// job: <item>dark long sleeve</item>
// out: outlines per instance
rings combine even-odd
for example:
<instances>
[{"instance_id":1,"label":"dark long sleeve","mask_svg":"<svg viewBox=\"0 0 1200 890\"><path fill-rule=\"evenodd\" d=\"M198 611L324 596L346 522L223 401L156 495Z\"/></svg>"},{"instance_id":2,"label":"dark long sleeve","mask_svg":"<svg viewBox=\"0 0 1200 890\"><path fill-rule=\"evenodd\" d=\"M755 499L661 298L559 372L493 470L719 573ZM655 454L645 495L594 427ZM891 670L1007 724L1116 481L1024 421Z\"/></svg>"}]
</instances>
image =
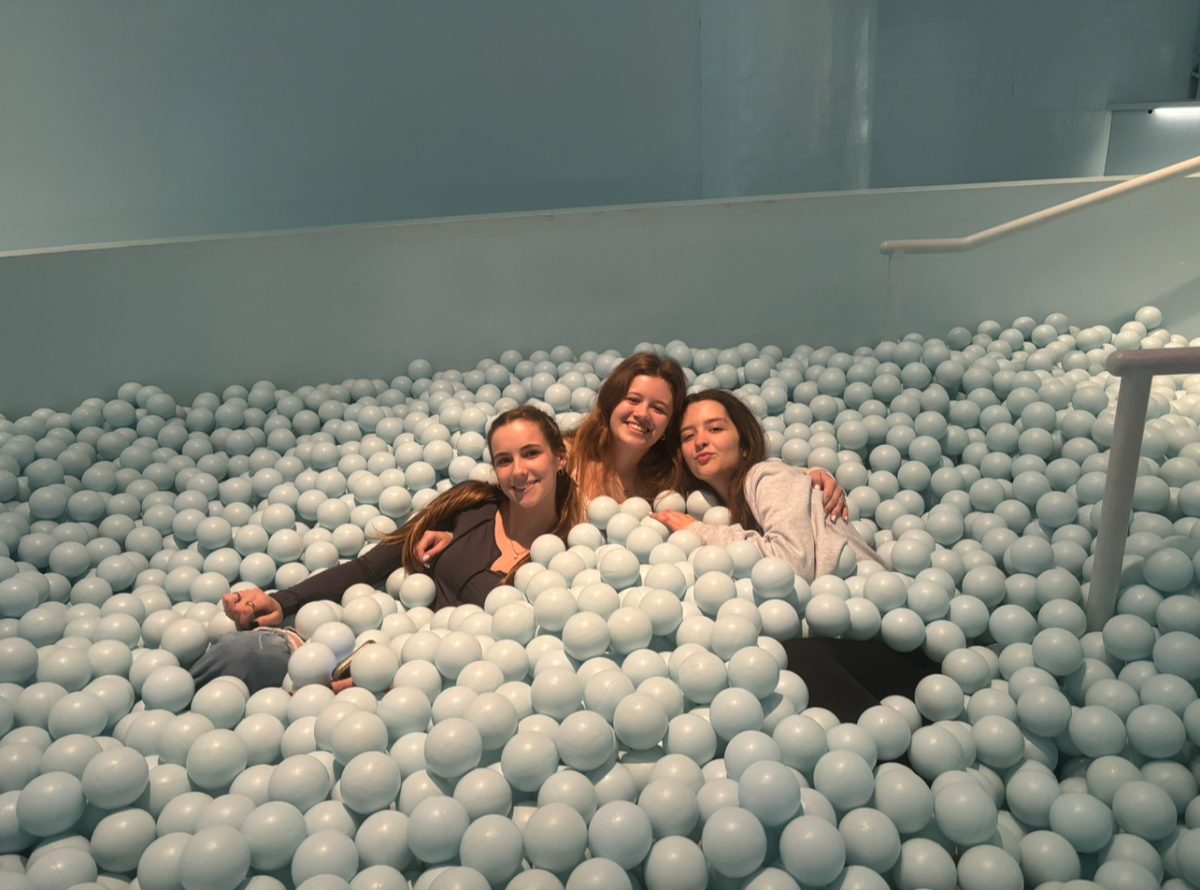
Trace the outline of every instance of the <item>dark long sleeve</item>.
<instances>
[{"instance_id":1,"label":"dark long sleeve","mask_svg":"<svg viewBox=\"0 0 1200 890\"><path fill-rule=\"evenodd\" d=\"M366 583L376 587L382 584L394 570L402 568L403 547L398 544L380 544L358 558L320 572L293 587L270 594L281 604L285 616L292 615L308 602L337 599L351 586L357 583Z\"/></svg>"}]
</instances>

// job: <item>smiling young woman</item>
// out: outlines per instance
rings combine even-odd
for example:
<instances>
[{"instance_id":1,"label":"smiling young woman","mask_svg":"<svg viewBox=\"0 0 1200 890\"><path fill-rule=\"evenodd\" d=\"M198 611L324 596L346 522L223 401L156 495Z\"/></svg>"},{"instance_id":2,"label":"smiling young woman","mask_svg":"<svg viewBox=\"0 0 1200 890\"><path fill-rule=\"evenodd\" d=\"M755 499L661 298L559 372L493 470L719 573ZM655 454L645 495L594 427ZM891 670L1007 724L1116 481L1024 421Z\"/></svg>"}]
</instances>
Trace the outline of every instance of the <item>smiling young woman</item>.
<instances>
[{"instance_id":1,"label":"smiling young woman","mask_svg":"<svg viewBox=\"0 0 1200 890\"><path fill-rule=\"evenodd\" d=\"M338 598L351 586L360 582L379 587L397 568L430 575L435 585L434 609L465 603L482 605L493 588L510 581L517 568L528 560L530 546L538 536L549 533L564 538L571 527L583 517L577 490L566 471L566 446L555 420L533 406L522 406L496 416L489 430L488 441L498 485L467 481L441 494L401 528L383 538L378 545L356 559L317 574L289 589L268 593L256 588L230 593L221 600L225 610L240 630L278 628L306 602ZM232 633L221 638L191 669L198 686L220 675L237 674L254 689L282 682L288 657L298 641L280 630L267 638Z\"/></svg>"},{"instance_id":2,"label":"smiling young woman","mask_svg":"<svg viewBox=\"0 0 1200 890\"><path fill-rule=\"evenodd\" d=\"M608 376L600 388L593 408L570 437L570 454L568 468L585 502L605 494L620 502L637 495L651 501L658 493L671 487L674 480L679 427L687 384L682 368L672 359L649 353L637 353L623 360Z\"/></svg>"}]
</instances>

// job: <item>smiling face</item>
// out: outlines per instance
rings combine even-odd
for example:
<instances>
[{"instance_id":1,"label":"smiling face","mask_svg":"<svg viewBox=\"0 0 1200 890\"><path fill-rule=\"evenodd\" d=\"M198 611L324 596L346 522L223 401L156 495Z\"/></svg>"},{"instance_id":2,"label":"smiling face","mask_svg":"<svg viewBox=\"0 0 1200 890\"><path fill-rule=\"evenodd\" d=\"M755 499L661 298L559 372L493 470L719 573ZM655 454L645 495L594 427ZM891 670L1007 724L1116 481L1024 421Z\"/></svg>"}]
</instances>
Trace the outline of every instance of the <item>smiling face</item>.
<instances>
[{"instance_id":1,"label":"smiling face","mask_svg":"<svg viewBox=\"0 0 1200 890\"><path fill-rule=\"evenodd\" d=\"M628 389L611 414L609 428L615 442L642 453L648 450L665 435L672 414L673 398L671 388L665 379L654 376L641 375L633 378Z\"/></svg>"},{"instance_id":2,"label":"smiling face","mask_svg":"<svg viewBox=\"0 0 1200 890\"><path fill-rule=\"evenodd\" d=\"M743 462L742 445L738 432L725 407L715 400L702 400L689 404L685 412L681 428L682 455L688 468L695 477L710 486L719 494L727 498L730 482Z\"/></svg>"},{"instance_id":3,"label":"smiling face","mask_svg":"<svg viewBox=\"0 0 1200 890\"><path fill-rule=\"evenodd\" d=\"M557 474L565 464L565 454L556 454L538 425L526 420L516 420L492 430L489 445L499 487L515 508L527 511L554 505L557 491Z\"/></svg>"}]
</instances>

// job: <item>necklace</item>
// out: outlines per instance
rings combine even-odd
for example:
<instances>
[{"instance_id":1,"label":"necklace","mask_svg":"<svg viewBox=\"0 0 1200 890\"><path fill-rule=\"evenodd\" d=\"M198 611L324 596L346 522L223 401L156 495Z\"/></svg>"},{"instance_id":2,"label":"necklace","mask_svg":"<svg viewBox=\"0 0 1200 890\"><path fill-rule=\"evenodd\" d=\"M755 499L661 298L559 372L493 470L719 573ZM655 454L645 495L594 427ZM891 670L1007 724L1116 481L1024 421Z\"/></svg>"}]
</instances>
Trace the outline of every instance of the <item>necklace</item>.
<instances>
[{"instance_id":1,"label":"necklace","mask_svg":"<svg viewBox=\"0 0 1200 890\"><path fill-rule=\"evenodd\" d=\"M503 513L498 513L497 532L497 538L503 554L507 550L507 555L515 564L528 555L529 550L514 539L509 533L506 519Z\"/></svg>"}]
</instances>

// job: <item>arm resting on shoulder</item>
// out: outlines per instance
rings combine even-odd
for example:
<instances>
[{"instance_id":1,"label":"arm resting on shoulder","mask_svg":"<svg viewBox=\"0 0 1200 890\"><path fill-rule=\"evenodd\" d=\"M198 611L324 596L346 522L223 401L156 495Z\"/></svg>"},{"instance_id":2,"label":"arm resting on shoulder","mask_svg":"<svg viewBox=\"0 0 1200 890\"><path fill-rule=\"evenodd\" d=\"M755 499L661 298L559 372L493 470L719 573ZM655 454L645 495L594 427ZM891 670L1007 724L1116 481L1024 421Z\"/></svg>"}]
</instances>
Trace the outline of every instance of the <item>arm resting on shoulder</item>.
<instances>
[{"instance_id":1,"label":"arm resting on shoulder","mask_svg":"<svg viewBox=\"0 0 1200 890\"><path fill-rule=\"evenodd\" d=\"M697 522L687 527L707 544L723 545L742 540L749 541L764 555L782 559L791 565L794 572L811 582L816 573L816 540L812 517L813 488L808 472L776 461L765 461L751 468L746 479L747 503L763 531L748 530L739 525L718 526Z\"/></svg>"},{"instance_id":2,"label":"arm resting on shoulder","mask_svg":"<svg viewBox=\"0 0 1200 890\"><path fill-rule=\"evenodd\" d=\"M285 616L293 614L309 602L337 599L351 586L358 583L365 583L376 586L384 582L393 571L403 567L403 548L398 544L384 544L376 546L358 558L320 572L293 587L275 592L271 595L279 602Z\"/></svg>"}]
</instances>

